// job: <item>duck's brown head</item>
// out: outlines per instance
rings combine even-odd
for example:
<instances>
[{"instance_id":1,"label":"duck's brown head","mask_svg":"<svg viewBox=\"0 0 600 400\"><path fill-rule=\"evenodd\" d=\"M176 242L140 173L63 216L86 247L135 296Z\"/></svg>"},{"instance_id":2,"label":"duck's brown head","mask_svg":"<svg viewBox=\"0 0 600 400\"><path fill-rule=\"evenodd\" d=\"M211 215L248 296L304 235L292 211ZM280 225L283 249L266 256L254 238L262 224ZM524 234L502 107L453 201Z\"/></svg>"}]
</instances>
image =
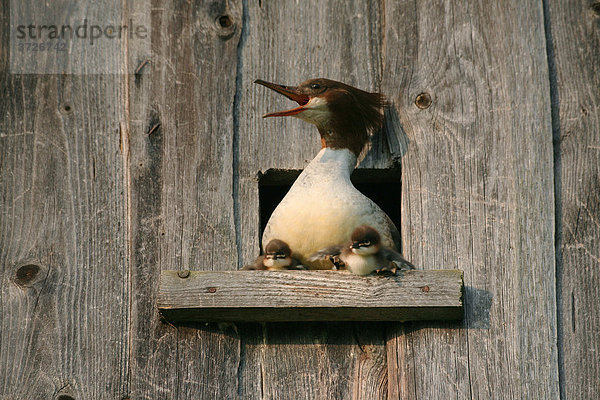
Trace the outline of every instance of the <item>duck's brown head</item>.
<instances>
[{"instance_id":1,"label":"duck's brown head","mask_svg":"<svg viewBox=\"0 0 600 400\"><path fill-rule=\"evenodd\" d=\"M287 110L265 114L263 117L294 116L316 125L320 133L322 146L336 149L347 148L358 156L368 140L369 134L381 127L383 120L384 97L378 93L370 93L339 82L323 78L318 78L306 81L297 86L286 86L259 80L254 81L271 89L297 102L300 106Z\"/></svg>"}]
</instances>

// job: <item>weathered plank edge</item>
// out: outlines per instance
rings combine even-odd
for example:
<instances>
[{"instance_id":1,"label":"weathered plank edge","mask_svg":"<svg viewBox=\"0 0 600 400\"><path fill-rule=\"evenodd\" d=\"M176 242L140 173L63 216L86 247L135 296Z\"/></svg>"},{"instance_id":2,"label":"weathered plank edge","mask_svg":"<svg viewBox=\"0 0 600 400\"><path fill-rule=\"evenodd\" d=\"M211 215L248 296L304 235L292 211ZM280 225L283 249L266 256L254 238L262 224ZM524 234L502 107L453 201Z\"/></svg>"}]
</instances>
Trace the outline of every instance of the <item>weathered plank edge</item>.
<instances>
[{"instance_id":1,"label":"weathered plank edge","mask_svg":"<svg viewBox=\"0 0 600 400\"><path fill-rule=\"evenodd\" d=\"M329 271L288 271L284 272L256 271L222 271L218 272L196 271L163 271L161 275L157 305L162 316L169 322L282 322L305 321L397 321L401 322L420 320L462 320L464 315L463 307L464 289L463 270L416 270L402 272L396 276L384 277L363 277ZM355 288L370 287L375 282L396 286L402 290L410 291L410 297L405 295L394 296L391 306L389 296L384 305L378 304L376 299L366 305L363 297L354 304L346 300L336 304L336 293L345 291L340 288L340 280L351 283ZM299 288L315 292L315 301L307 300L306 293L299 294ZM256 285L257 281L272 281L279 289ZM221 297L221 301L208 301L217 293L227 293L227 298ZM320 279L320 287L315 288L315 277ZM327 278L333 278L329 287ZM431 288L426 282L434 282ZM413 290L416 284L420 290ZM207 282L204 278L211 277Z\"/></svg>"}]
</instances>

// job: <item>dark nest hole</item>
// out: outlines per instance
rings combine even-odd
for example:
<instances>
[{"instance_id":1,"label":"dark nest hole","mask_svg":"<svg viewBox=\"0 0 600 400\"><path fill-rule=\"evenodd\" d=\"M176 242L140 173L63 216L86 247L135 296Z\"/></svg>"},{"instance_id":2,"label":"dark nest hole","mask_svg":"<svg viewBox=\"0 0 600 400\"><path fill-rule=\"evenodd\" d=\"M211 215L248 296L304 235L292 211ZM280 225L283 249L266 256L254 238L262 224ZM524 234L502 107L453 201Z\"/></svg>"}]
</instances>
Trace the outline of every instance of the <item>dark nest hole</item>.
<instances>
[{"instance_id":1,"label":"dark nest hole","mask_svg":"<svg viewBox=\"0 0 600 400\"><path fill-rule=\"evenodd\" d=\"M353 172L351 179L355 187L362 193L374 201L392 220L399 230L401 215L400 209L401 201L401 179L400 168L396 169L358 169ZM259 183L260 225L259 239L260 243L264 229L272 213L302 171L296 170L269 169L264 173L259 173Z\"/></svg>"}]
</instances>

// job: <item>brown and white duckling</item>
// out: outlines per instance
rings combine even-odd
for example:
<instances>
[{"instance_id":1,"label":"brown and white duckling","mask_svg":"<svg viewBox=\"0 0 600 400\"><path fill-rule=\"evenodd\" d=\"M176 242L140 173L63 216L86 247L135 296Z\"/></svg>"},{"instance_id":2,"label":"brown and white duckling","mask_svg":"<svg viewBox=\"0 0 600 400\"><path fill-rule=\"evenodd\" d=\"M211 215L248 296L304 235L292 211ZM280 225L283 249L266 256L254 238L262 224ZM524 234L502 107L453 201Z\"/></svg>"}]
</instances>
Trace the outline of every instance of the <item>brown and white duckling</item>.
<instances>
[{"instance_id":1,"label":"brown and white duckling","mask_svg":"<svg viewBox=\"0 0 600 400\"><path fill-rule=\"evenodd\" d=\"M414 265L407 260L399 253L389 248L383 247L381 243L381 237L375 229L367 225L363 225L356 228L352 233L350 242L344 245L332 246L321 250L313 254L309 258L310 261L329 259L337 268L344 267L354 274L359 275L367 275L375 271L381 272L388 271L395 273L397 268L404 269L414 269Z\"/></svg>"},{"instance_id":2,"label":"brown and white duckling","mask_svg":"<svg viewBox=\"0 0 600 400\"><path fill-rule=\"evenodd\" d=\"M247 270L300 270L305 269L292 254L290 247L286 242L278 239L272 239L265 247L265 254L258 257L253 265L249 265L243 269Z\"/></svg>"}]
</instances>

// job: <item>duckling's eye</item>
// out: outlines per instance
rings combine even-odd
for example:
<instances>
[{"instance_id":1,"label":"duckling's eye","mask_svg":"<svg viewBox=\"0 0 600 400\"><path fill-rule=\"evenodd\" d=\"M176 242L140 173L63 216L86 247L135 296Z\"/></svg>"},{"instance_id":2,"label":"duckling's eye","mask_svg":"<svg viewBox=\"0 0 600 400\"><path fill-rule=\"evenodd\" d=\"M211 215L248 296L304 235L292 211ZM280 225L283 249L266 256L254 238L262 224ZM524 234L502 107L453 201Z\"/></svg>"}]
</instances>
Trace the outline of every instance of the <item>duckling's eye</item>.
<instances>
[{"instance_id":1,"label":"duckling's eye","mask_svg":"<svg viewBox=\"0 0 600 400\"><path fill-rule=\"evenodd\" d=\"M311 88L316 90L321 88L321 85L318 83L313 83L312 85L311 83Z\"/></svg>"}]
</instances>

